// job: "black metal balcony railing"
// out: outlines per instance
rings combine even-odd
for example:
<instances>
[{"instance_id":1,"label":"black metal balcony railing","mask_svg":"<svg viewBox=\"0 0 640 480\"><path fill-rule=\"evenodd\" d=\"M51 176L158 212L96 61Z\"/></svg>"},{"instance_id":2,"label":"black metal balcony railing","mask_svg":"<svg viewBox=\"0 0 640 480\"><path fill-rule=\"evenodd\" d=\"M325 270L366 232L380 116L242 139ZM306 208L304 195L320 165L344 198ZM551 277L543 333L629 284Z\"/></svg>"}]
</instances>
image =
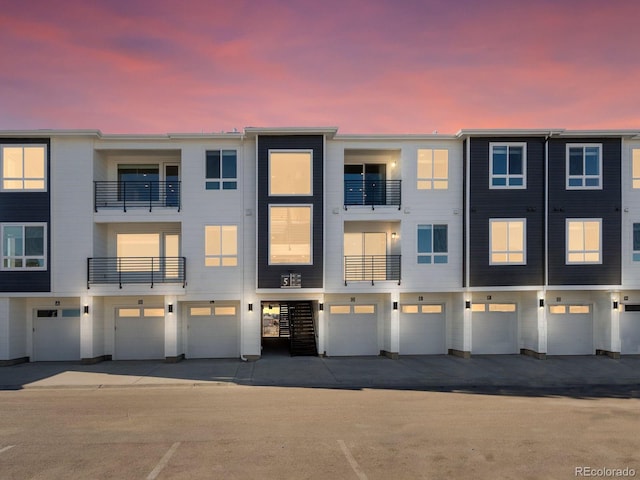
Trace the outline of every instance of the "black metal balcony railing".
<instances>
[{"instance_id":1,"label":"black metal balcony railing","mask_svg":"<svg viewBox=\"0 0 640 480\"><path fill-rule=\"evenodd\" d=\"M349 206L365 205L370 206L375 210L375 206L397 206L399 210L401 207L401 180L388 180L384 181L376 180L344 180L344 206L345 210Z\"/></svg>"},{"instance_id":2,"label":"black metal balcony railing","mask_svg":"<svg viewBox=\"0 0 640 480\"><path fill-rule=\"evenodd\" d=\"M349 281L371 281L372 286L377 281L397 281L399 285L401 281L401 255L365 255L361 256L344 256L344 267L345 287Z\"/></svg>"},{"instance_id":3,"label":"black metal balcony railing","mask_svg":"<svg viewBox=\"0 0 640 480\"><path fill-rule=\"evenodd\" d=\"M94 209L97 213L99 208L119 208L126 212L128 208L148 208L150 212L155 207L161 207L176 208L179 212L181 207L180 181L94 181Z\"/></svg>"},{"instance_id":4,"label":"black metal balcony railing","mask_svg":"<svg viewBox=\"0 0 640 480\"><path fill-rule=\"evenodd\" d=\"M181 283L184 288L186 284L186 257L99 257L97 258L88 258L87 267L87 289L93 284L118 284L121 289L123 284L148 284L152 287L156 284Z\"/></svg>"}]
</instances>

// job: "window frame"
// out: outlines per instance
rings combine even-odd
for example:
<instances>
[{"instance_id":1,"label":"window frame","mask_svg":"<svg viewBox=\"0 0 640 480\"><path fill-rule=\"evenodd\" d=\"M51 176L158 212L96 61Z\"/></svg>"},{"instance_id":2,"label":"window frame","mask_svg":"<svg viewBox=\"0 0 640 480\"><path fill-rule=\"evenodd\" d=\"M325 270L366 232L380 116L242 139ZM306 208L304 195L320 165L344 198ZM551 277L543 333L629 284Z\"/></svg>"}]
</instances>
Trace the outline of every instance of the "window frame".
<instances>
[{"instance_id":1,"label":"window frame","mask_svg":"<svg viewBox=\"0 0 640 480\"><path fill-rule=\"evenodd\" d=\"M205 190L211 191L238 190L238 151L235 149L207 149L205 152L204 172L205 182ZM235 177L224 177L224 152L233 152L235 155ZM215 176L209 177L207 172L209 153L213 153L215 152L219 152L218 165L219 176ZM224 188L226 184L229 184L228 188Z\"/></svg>"},{"instance_id":2,"label":"window frame","mask_svg":"<svg viewBox=\"0 0 640 480\"><path fill-rule=\"evenodd\" d=\"M600 143L566 143L566 161L565 178L566 176L565 186L566 190L603 190L603 173L602 169L603 165L603 145ZM586 163L585 148L595 148L598 147L598 175L586 175ZM580 148L582 149L582 175L570 175L570 150ZM586 180L597 178L598 180L598 185L586 186ZM579 178L582 182L582 186L570 185L570 180Z\"/></svg>"},{"instance_id":3,"label":"window frame","mask_svg":"<svg viewBox=\"0 0 640 480\"><path fill-rule=\"evenodd\" d=\"M640 236L640 222L632 222L632 236L631 240L632 260L634 262L640 262L640 238L639 243L637 250L636 247L635 237L636 229L636 224L638 227L638 232Z\"/></svg>"},{"instance_id":4,"label":"window frame","mask_svg":"<svg viewBox=\"0 0 640 480\"><path fill-rule=\"evenodd\" d=\"M314 191L313 187L314 179L313 173L314 169L314 153L313 149L269 149L267 156L268 186L267 184L268 197L310 197L314 195ZM272 167L271 162L273 153L297 154L308 153L309 155L309 193L273 193L272 188Z\"/></svg>"},{"instance_id":5,"label":"window frame","mask_svg":"<svg viewBox=\"0 0 640 480\"><path fill-rule=\"evenodd\" d=\"M0 270L5 271L46 271L48 268L48 226L46 222L4 222L0 224L0 255L1 259L0 266ZM4 248L4 233L5 227L22 227L22 245L23 255L5 255ZM26 255L26 240L25 227L42 227L43 231L43 256ZM23 267L4 267L5 259L10 258L21 258L23 262ZM43 266L33 267L27 267L26 265L28 258L43 259Z\"/></svg>"},{"instance_id":6,"label":"window frame","mask_svg":"<svg viewBox=\"0 0 640 480\"><path fill-rule=\"evenodd\" d=\"M445 148L418 148L416 152L416 186L417 190L449 190L449 149ZM446 167L447 173L446 177L435 177L435 152L440 151L446 152ZM420 154L425 151L431 151L431 163L430 176L426 177L420 177ZM436 187L436 183L443 183L446 182L446 187ZM421 187L421 183L426 186Z\"/></svg>"},{"instance_id":7,"label":"window frame","mask_svg":"<svg viewBox=\"0 0 640 480\"><path fill-rule=\"evenodd\" d=\"M595 265L602 264L603 256L603 225L602 218L565 218L565 265ZM586 250L588 249L570 251L569 248L570 241L569 240L569 227L571 222L581 222L583 225L583 244L584 242L584 223L589 222L597 222L599 225L599 240L598 261L569 261L569 257L570 253L581 253L586 254L595 252L592 250Z\"/></svg>"},{"instance_id":8,"label":"window frame","mask_svg":"<svg viewBox=\"0 0 640 480\"><path fill-rule=\"evenodd\" d=\"M527 189L527 142L489 142L489 189ZM494 147L507 147L507 170L506 174L494 174ZM511 147L517 147L522 148L522 174L509 174L509 153ZM522 178L522 185L509 185L510 178ZM505 185L494 185L493 180L497 178L505 178Z\"/></svg>"},{"instance_id":9,"label":"window frame","mask_svg":"<svg viewBox=\"0 0 640 480\"><path fill-rule=\"evenodd\" d=\"M640 189L640 148L631 148L630 157L631 155L631 189ZM637 159L637 164L635 163Z\"/></svg>"},{"instance_id":10,"label":"window frame","mask_svg":"<svg viewBox=\"0 0 640 480\"><path fill-rule=\"evenodd\" d=\"M314 258L313 241L313 226L314 222L313 209L313 204L268 204L268 246L267 257L269 266L294 265L313 265ZM309 262L298 262L294 263L274 262L272 260L272 243L271 239L272 235L271 229L272 229L272 208L309 208Z\"/></svg>"},{"instance_id":11,"label":"window frame","mask_svg":"<svg viewBox=\"0 0 640 480\"><path fill-rule=\"evenodd\" d=\"M205 268L234 268L239 266L238 243L238 224L208 224L204 226L204 264ZM207 255L207 228L211 227L219 228L219 236L220 254ZM224 249L223 238L223 227L234 227L236 239L235 244L235 255L227 254L223 254ZM207 259L219 259L219 264L215 265L207 265ZM224 259L235 259L235 265L224 264Z\"/></svg>"},{"instance_id":12,"label":"window frame","mask_svg":"<svg viewBox=\"0 0 640 480\"><path fill-rule=\"evenodd\" d=\"M9 143L0 143L0 192L4 193L23 192L48 192L48 165L49 161L48 154L48 145L44 143L19 143L15 144ZM43 158L43 178L29 177L25 177L24 154L24 148L42 147L44 151ZM4 177L4 170L5 160L4 149L7 148L22 148L22 177ZM4 184L5 180L21 181L23 184L23 188L5 188ZM24 181L33 181L35 180L43 182L43 188L24 188Z\"/></svg>"},{"instance_id":13,"label":"window frame","mask_svg":"<svg viewBox=\"0 0 640 480\"><path fill-rule=\"evenodd\" d=\"M435 224L418 224L416 230L416 246L417 264L422 265L441 265L448 264L448 257L449 253L448 249L449 245L448 235L449 233L448 228L448 224L442 223ZM441 227L445 227L446 233L446 252L435 252L434 249L435 244L434 240L435 228L436 226ZM431 227L431 252L420 252L419 239L419 233L422 227ZM436 257L444 257L444 261L436 261ZM421 263L420 258L424 259L428 258L430 261Z\"/></svg>"},{"instance_id":14,"label":"window frame","mask_svg":"<svg viewBox=\"0 0 640 480\"><path fill-rule=\"evenodd\" d=\"M489 266L527 265L527 218L489 218ZM493 251L493 223L507 223L507 249L504 251ZM509 223L515 223L517 222L522 223L523 231L522 238L523 242L522 246L522 250L509 250ZM507 257L511 254L522 253L523 257L522 262L509 261L503 262L497 262L493 260L493 255L497 253L503 253L507 255Z\"/></svg>"}]
</instances>

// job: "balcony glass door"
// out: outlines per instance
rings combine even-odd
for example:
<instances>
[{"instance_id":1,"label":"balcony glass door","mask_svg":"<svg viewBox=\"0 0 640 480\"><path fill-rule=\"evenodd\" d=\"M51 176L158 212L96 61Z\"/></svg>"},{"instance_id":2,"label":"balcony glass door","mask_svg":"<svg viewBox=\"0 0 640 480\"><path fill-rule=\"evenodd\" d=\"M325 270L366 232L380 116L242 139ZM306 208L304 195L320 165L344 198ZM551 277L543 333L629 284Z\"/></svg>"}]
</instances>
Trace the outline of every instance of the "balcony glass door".
<instances>
[{"instance_id":1,"label":"balcony glass door","mask_svg":"<svg viewBox=\"0 0 640 480\"><path fill-rule=\"evenodd\" d=\"M179 187L179 165L165 165L165 188L166 202L165 206L170 207L178 207L179 205L180 192Z\"/></svg>"},{"instance_id":2,"label":"balcony glass door","mask_svg":"<svg viewBox=\"0 0 640 480\"><path fill-rule=\"evenodd\" d=\"M345 205L384 205L386 201L386 164L344 164L345 198Z\"/></svg>"},{"instance_id":3,"label":"balcony glass door","mask_svg":"<svg viewBox=\"0 0 640 480\"><path fill-rule=\"evenodd\" d=\"M159 169L158 165L119 165L118 170L119 200L134 204L144 202L158 201L158 193Z\"/></svg>"},{"instance_id":4,"label":"balcony glass door","mask_svg":"<svg viewBox=\"0 0 640 480\"><path fill-rule=\"evenodd\" d=\"M386 280L386 267L387 241L385 232L359 232L357 233L344 233L345 272L346 280Z\"/></svg>"}]
</instances>

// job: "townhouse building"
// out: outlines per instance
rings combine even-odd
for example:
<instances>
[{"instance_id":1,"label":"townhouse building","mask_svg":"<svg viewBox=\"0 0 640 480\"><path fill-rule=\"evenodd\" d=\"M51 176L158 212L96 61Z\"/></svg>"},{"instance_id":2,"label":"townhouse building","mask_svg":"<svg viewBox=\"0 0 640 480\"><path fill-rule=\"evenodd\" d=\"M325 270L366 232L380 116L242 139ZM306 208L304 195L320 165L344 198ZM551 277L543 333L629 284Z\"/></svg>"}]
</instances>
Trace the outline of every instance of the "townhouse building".
<instances>
[{"instance_id":1,"label":"townhouse building","mask_svg":"<svg viewBox=\"0 0 640 480\"><path fill-rule=\"evenodd\" d=\"M510 354L549 355L640 354L640 131L498 130L463 130L451 135L342 135L334 127L246 128L242 131L206 134L108 135L92 130L0 131L0 365L29 361L94 361L139 359L226 358L257 359L271 349L284 345L292 355L349 355Z\"/></svg>"}]
</instances>

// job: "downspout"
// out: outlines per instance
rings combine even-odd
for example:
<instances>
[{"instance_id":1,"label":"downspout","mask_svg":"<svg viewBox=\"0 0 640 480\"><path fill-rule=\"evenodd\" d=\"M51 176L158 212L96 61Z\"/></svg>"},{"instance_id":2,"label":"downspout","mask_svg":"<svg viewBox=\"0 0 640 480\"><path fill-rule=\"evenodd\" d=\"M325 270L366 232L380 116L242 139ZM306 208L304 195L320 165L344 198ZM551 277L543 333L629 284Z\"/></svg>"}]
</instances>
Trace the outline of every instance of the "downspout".
<instances>
[{"instance_id":1,"label":"downspout","mask_svg":"<svg viewBox=\"0 0 640 480\"><path fill-rule=\"evenodd\" d=\"M245 262L246 258L245 251L245 235L246 220L243 220L242 231L242 242L241 240L243 256L242 279L243 292L241 304L241 312L243 311L243 307L246 302L245 295L244 295L246 287L245 278L246 263ZM243 325L241 323L241 353L240 358L243 362L247 362L249 360L243 355L244 337L245 337ZM240 137L241 141L241 164L243 167L243 173L245 165L244 150L245 147L244 142L245 136L243 132ZM246 189L244 185L244 173L243 174L242 197L242 210L245 214L241 217L246 218L245 201Z\"/></svg>"}]
</instances>

